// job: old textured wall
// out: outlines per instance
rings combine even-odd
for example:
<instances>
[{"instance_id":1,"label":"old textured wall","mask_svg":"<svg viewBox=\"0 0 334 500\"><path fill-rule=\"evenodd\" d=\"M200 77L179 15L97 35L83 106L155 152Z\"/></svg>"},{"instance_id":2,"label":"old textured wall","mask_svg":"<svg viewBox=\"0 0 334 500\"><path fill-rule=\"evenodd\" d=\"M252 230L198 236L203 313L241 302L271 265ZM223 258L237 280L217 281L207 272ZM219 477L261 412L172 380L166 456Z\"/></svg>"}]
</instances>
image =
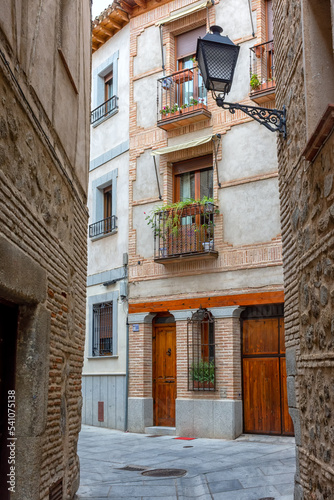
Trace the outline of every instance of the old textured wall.
<instances>
[{"instance_id":1,"label":"old textured wall","mask_svg":"<svg viewBox=\"0 0 334 500\"><path fill-rule=\"evenodd\" d=\"M310 135L310 123L306 107L306 92L309 103L317 97L309 93L307 82L313 75L304 68L304 55L312 41L307 35L307 25L313 20L305 17L312 2L297 0L275 0L274 8L275 65L277 72L277 107L287 106L288 140L278 139L279 176L285 291L285 312L287 375L289 405L295 428L297 449L297 465L295 499L333 499L334 479L333 457L334 431L333 402L334 398L333 371L333 311L334 299L333 276L334 214L333 205L334 195L333 182L334 136L329 134L326 144L322 144L317 157L312 161L306 161L304 154ZM320 1L321 5L313 3L314 12L330 7L330 1ZM318 121L325 110L318 106ZM321 51L315 56L321 60ZM322 95L322 102L327 97ZM326 71L323 64L322 71Z\"/></svg>"},{"instance_id":2,"label":"old textured wall","mask_svg":"<svg viewBox=\"0 0 334 500\"><path fill-rule=\"evenodd\" d=\"M0 230L0 299L19 305L17 336L15 389L16 395L16 486L10 498L20 500L46 500L53 485L61 479L64 500L73 499L79 484L79 462L76 450L81 421L81 376L85 328L86 241L88 215L86 205L89 144L88 115L90 96L90 4L88 0L84 2L57 1L7 2L0 14Z\"/></svg>"}]
</instances>

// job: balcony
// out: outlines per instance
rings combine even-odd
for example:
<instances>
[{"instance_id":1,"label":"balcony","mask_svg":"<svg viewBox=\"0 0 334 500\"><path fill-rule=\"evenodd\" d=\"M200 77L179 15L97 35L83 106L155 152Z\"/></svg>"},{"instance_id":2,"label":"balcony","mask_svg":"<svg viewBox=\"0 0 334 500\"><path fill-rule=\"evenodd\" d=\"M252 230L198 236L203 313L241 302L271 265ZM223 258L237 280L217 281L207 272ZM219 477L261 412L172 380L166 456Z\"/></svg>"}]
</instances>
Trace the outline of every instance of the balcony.
<instances>
[{"instance_id":1,"label":"balcony","mask_svg":"<svg viewBox=\"0 0 334 500\"><path fill-rule=\"evenodd\" d=\"M186 126L210 118L212 114L208 111L207 104L207 93L199 70L196 66L175 72L168 76L158 79L157 84L157 99L158 105L157 126L165 130L170 130Z\"/></svg>"},{"instance_id":2,"label":"balcony","mask_svg":"<svg viewBox=\"0 0 334 500\"><path fill-rule=\"evenodd\" d=\"M251 89L250 94L250 98L258 104L262 104L275 99L275 84L274 61L274 51L273 40L265 43L254 46L250 48L250 83Z\"/></svg>"},{"instance_id":3,"label":"balcony","mask_svg":"<svg viewBox=\"0 0 334 500\"><path fill-rule=\"evenodd\" d=\"M96 124L101 120L106 118L112 115L118 110L118 106L117 102L119 97L113 96L102 104L96 108L92 111L91 112L91 118L90 122L92 125Z\"/></svg>"},{"instance_id":4,"label":"balcony","mask_svg":"<svg viewBox=\"0 0 334 500\"><path fill-rule=\"evenodd\" d=\"M117 228L116 223L117 217L113 215L113 216L104 219L90 225L89 226L89 237L92 238L99 237L97 236L112 234Z\"/></svg>"},{"instance_id":5,"label":"balcony","mask_svg":"<svg viewBox=\"0 0 334 500\"><path fill-rule=\"evenodd\" d=\"M163 264L182 260L209 259L218 257L218 253L215 249L215 242L214 233L217 208L213 203L208 203L204 205L195 203L187 206L179 210L175 209L160 211L155 214L154 227L154 260Z\"/></svg>"}]
</instances>

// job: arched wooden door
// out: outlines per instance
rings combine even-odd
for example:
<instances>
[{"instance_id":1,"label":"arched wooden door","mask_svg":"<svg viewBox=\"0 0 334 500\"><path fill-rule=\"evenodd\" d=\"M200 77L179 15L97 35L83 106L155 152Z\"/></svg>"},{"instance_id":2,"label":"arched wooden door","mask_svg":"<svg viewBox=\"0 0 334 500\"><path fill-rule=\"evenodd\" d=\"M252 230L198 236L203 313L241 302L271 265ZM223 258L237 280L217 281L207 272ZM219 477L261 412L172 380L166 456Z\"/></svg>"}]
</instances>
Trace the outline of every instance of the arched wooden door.
<instances>
[{"instance_id":1,"label":"arched wooden door","mask_svg":"<svg viewBox=\"0 0 334 500\"><path fill-rule=\"evenodd\" d=\"M176 388L176 332L175 323L166 323L164 324L157 324L153 326L152 358L153 362L152 370L153 376L153 399L154 421L154 426L162 426L175 427L175 410Z\"/></svg>"},{"instance_id":2,"label":"arched wooden door","mask_svg":"<svg viewBox=\"0 0 334 500\"><path fill-rule=\"evenodd\" d=\"M284 318L260 318L243 320L242 348L243 366L243 396L244 418L244 432L251 433L293 435L294 433L292 420L288 412L286 381L285 347L284 334Z\"/></svg>"}]
</instances>

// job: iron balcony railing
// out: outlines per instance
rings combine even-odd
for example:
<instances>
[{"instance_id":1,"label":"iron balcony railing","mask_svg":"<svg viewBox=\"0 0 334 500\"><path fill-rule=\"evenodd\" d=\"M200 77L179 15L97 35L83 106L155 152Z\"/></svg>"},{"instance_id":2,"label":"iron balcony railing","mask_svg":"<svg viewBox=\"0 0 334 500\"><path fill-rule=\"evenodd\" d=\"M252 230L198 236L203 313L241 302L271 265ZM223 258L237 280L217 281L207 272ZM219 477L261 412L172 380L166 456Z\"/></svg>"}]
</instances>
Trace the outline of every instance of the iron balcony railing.
<instances>
[{"instance_id":1,"label":"iron balcony railing","mask_svg":"<svg viewBox=\"0 0 334 500\"><path fill-rule=\"evenodd\" d=\"M206 254L211 252L215 252L214 238L215 218L217 208L212 202L204 205L200 204L194 204L187 206L180 210L174 209L164 211L160 211L155 214L154 227L154 258L158 260L198 254Z\"/></svg>"},{"instance_id":2,"label":"iron balcony railing","mask_svg":"<svg viewBox=\"0 0 334 500\"><path fill-rule=\"evenodd\" d=\"M169 118L176 118L183 114L204 108L207 109L207 92L204 86L202 77L197 67L191 67L191 68L180 70L168 76L165 76L157 80L157 121L159 122Z\"/></svg>"},{"instance_id":3,"label":"iron balcony railing","mask_svg":"<svg viewBox=\"0 0 334 500\"><path fill-rule=\"evenodd\" d=\"M113 216L109 217L97 222L90 225L89 226L89 236L90 238L101 235L110 233L117 229L116 223L117 217L113 215Z\"/></svg>"},{"instance_id":4,"label":"iron balcony railing","mask_svg":"<svg viewBox=\"0 0 334 500\"><path fill-rule=\"evenodd\" d=\"M273 41L271 41L254 46L250 48L250 82L251 92L265 91L266 90L273 89L275 86L274 55L274 50Z\"/></svg>"},{"instance_id":5,"label":"iron balcony railing","mask_svg":"<svg viewBox=\"0 0 334 500\"><path fill-rule=\"evenodd\" d=\"M91 112L91 124L93 124L100 120L100 119L109 115L115 110L118 109L118 97L116 96L112 96L112 97L96 108L92 111Z\"/></svg>"}]
</instances>

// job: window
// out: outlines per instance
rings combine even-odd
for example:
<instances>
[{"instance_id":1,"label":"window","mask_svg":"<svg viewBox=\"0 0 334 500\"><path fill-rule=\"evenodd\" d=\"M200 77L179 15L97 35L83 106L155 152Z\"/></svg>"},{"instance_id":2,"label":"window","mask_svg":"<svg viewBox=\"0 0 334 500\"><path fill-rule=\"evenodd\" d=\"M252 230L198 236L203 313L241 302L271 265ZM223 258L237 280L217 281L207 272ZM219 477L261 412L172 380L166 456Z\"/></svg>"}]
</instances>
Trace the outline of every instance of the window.
<instances>
[{"instance_id":1,"label":"window","mask_svg":"<svg viewBox=\"0 0 334 500\"><path fill-rule=\"evenodd\" d=\"M88 336L88 357L93 358L112 356L117 356L117 345L118 305L119 291L115 291L104 293L98 295L88 296L88 313L87 318ZM111 279L113 270L110 270L110 277Z\"/></svg>"},{"instance_id":2,"label":"window","mask_svg":"<svg viewBox=\"0 0 334 500\"><path fill-rule=\"evenodd\" d=\"M204 197L213 198L213 165L212 155L208 155L197 159L184 161L174 165L174 201L184 201L188 199L200 200Z\"/></svg>"},{"instance_id":3,"label":"window","mask_svg":"<svg viewBox=\"0 0 334 500\"><path fill-rule=\"evenodd\" d=\"M117 230L116 204L117 186L117 180L118 170L114 168L114 170L95 180L92 184L93 205L92 218L93 222L89 227L89 237L96 239L112 234Z\"/></svg>"},{"instance_id":4,"label":"window","mask_svg":"<svg viewBox=\"0 0 334 500\"><path fill-rule=\"evenodd\" d=\"M273 17L272 4L272 0L266 0L266 31L267 53L267 62L266 66L267 72L267 81L273 79L274 75L274 61L273 56L274 52L273 45Z\"/></svg>"},{"instance_id":5,"label":"window","mask_svg":"<svg viewBox=\"0 0 334 500\"><path fill-rule=\"evenodd\" d=\"M96 304L93 307L93 347L92 351L94 356L105 356L113 354L113 306L112 302L108 302L104 303Z\"/></svg>"},{"instance_id":6,"label":"window","mask_svg":"<svg viewBox=\"0 0 334 500\"><path fill-rule=\"evenodd\" d=\"M199 310L192 314L191 320L188 320L187 331L188 363L188 390L195 391L214 391L216 375L215 368L215 321L211 313L205 309L200 308Z\"/></svg>"},{"instance_id":7,"label":"window","mask_svg":"<svg viewBox=\"0 0 334 500\"><path fill-rule=\"evenodd\" d=\"M203 37L206 32L206 27L203 26L180 35L176 37L176 63L177 71L192 69L194 66L194 58L196 53L197 41L198 37ZM178 97L177 102L181 105L192 105L197 101L203 104L206 104L206 90L204 86L202 77L198 69L196 69L188 80L186 70L181 74L181 78L183 74L183 83L177 86Z\"/></svg>"},{"instance_id":8,"label":"window","mask_svg":"<svg viewBox=\"0 0 334 500\"><path fill-rule=\"evenodd\" d=\"M103 63L93 71L93 103L94 108L91 113L91 123L95 126L99 125L102 121L114 115L118 110L117 84L118 76L118 64L119 52L117 51Z\"/></svg>"},{"instance_id":9,"label":"window","mask_svg":"<svg viewBox=\"0 0 334 500\"><path fill-rule=\"evenodd\" d=\"M105 87L105 101L109 100L114 95L113 90L113 72L112 70L109 74L104 77Z\"/></svg>"}]
</instances>

